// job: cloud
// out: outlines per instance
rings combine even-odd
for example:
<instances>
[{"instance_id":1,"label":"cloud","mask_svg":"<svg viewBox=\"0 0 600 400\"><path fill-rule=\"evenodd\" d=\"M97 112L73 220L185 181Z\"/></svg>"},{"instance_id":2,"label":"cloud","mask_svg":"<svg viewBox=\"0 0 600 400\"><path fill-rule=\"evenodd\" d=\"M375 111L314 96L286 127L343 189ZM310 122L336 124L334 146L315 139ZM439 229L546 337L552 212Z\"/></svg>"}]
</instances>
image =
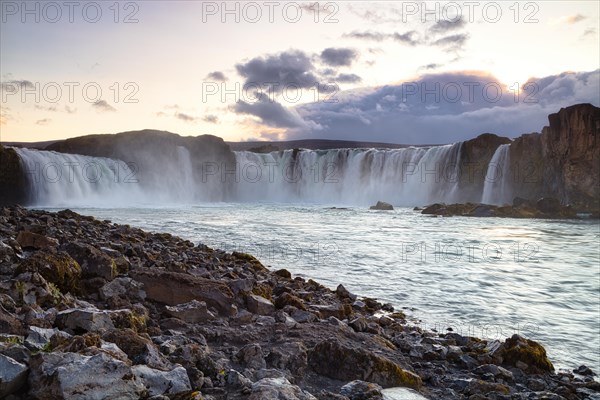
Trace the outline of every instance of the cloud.
<instances>
[{"instance_id":1,"label":"cloud","mask_svg":"<svg viewBox=\"0 0 600 400\"><path fill-rule=\"evenodd\" d=\"M448 51L456 51L461 49L469 39L469 34L465 33L459 33L461 34L456 34L448 36L443 37L432 42L432 45L445 48Z\"/></svg>"},{"instance_id":2,"label":"cloud","mask_svg":"<svg viewBox=\"0 0 600 400\"><path fill-rule=\"evenodd\" d=\"M204 121L208 123L217 124L219 121L217 116L215 115L210 114L208 115L207 115L202 118L203 120Z\"/></svg>"},{"instance_id":3,"label":"cloud","mask_svg":"<svg viewBox=\"0 0 600 400\"><path fill-rule=\"evenodd\" d=\"M380 42L384 40L392 39L398 42L412 46L423 43L419 37L419 33L414 30L413 30L402 33L395 32L391 33L387 33L372 31L355 31L348 33L342 34L343 37L356 39L368 41L373 41Z\"/></svg>"},{"instance_id":4,"label":"cloud","mask_svg":"<svg viewBox=\"0 0 600 400\"><path fill-rule=\"evenodd\" d=\"M358 55L357 51L353 49L349 48L327 48L322 51L321 55L321 59L325 64L336 67L339 66L349 66L357 59Z\"/></svg>"},{"instance_id":5,"label":"cloud","mask_svg":"<svg viewBox=\"0 0 600 400\"><path fill-rule=\"evenodd\" d=\"M343 73L339 75L334 79L335 82L346 83L356 83L361 81L362 79L361 77L355 74L347 74Z\"/></svg>"},{"instance_id":6,"label":"cloud","mask_svg":"<svg viewBox=\"0 0 600 400\"><path fill-rule=\"evenodd\" d=\"M65 105L65 112L67 112L69 114L73 114L77 112L77 109L76 108L72 108L67 105Z\"/></svg>"},{"instance_id":7,"label":"cloud","mask_svg":"<svg viewBox=\"0 0 600 400\"><path fill-rule=\"evenodd\" d=\"M102 112L113 112L117 111L115 108L110 105L104 100L100 100L92 104L92 108L93 106L97 111Z\"/></svg>"},{"instance_id":8,"label":"cloud","mask_svg":"<svg viewBox=\"0 0 600 400\"><path fill-rule=\"evenodd\" d=\"M583 36L595 36L596 32L597 32L595 28L589 28L584 31Z\"/></svg>"},{"instance_id":9,"label":"cloud","mask_svg":"<svg viewBox=\"0 0 600 400\"><path fill-rule=\"evenodd\" d=\"M223 72L218 71L214 71L214 72L209 73L206 78L209 79L217 81L224 82L228 80L228 79Z\"/></svg>"},{"instance_id":10,"label":"cloud","mask_svg":"<svg viewBox=\"0 0 600 400\"><path fill-rule=\"evenodd\" d=\"M42 111L55 112L57 112L57 107L55 106L43 106L36 104L35 106L34 104L34 109Z\"/></svg>"},{"instance_id":11,"label":"cloud","mask_svg":"<svg viewBox=\"0 0 600 400\"><path fill-rule=\"evenodd\" d=\"M241 114L251 115L259 118L264 125L275 128L300 128L305 130L309 130L318 126L315 124L307 124L297 112L293 108L289 110L273 99L270 99L265 93L259 93L255 102L251 103L243 101L239 101L233 108L234 112Z\"/></svg>"},{"instance_id":12,"label":"cloud","mask_svg":"<svg viewBox=\"0 0 600 400\"><path fill-rule=\"evenodd\" d=\"M47 118L46 118L39 120L34 123L37 125L44 126L49 124L52 120Z\"/></svg>"},{"instance_id":13,"label":"cloud","mask_svg":"<svg viewBox=\"0 0 600 400\"><path fill-rule=\"evenodd\" d=\"M188 123L195 123L197 120L197 118L188 114L179 112L176 112L174 116L178 119Z\"/></svg>"},{"instance_id":14,"label":"cloud","mask_svg":"<svg viewBox=\"0 0 600 400\"><path fill-rule=\"evenodd\" d=\"M426 70L430 70L437 69L443 66L443 65L435 63L432 63L419 67L420 71L422 69Z\"/></svg>"},{"instance_id":15,"label":"cloud","mask_svg":"<svg viewBox=\"0 0 600 400\"><path fill-rule=\"evenodd\" d=\"M319 131L299 128L288 130L281 140L308 138L363 140L410 144L428 144L451 143L471 138L483 132L493 132L505 136L514 137L526 132L539 131L547 122L547 115L556 112L563 107L579 103L600 104L600 70L589 72L570 72L538 79L533 77L523 89L516 103L513 91L498 81L494 76L480 72L460 72L423 75L416 81L376 88L346 91L336 94L339 103L311 103L298 106L294 109L308 127L314 124L320 127Z\"/></svg>"},{"instance_id":16,"label":"cloud","mask_svg":"<svg viewBox=\"0 0 600 400\"><path fill-rule=\"evenodd\" d=\"M35 89L35 84L28 80L9 80L11 81L6 81L0 82L0 86L2 90L6 90L23 89Z\"/></svg>"},{"instance_id":17,"label":"cloud","mask_svg":"<svg viewBox=\"0 0 600 400\"><path fill-rule=\"evenodd\" d=\"M13 119L11 114L11 110L9 107L5 106L0 106L0 125L6 125L9 121Z\"/></svg>"},{"instance_id":18,"label":"cloud","mask_svg":"<svg viewBox=\"0 0 600 400\"><path fill-rule=\"evenodd\" d=\"M454 30L462 28L466 25L466 20L460 18L455 21L449 20L439 20L428 30L434 34L442 34Z\"/></svg>"},{"instance_id":19,"label":"cloud","mask_svg":"<svg viewBox=\"0 0 600 400\"><path fill-rule=\"evenodd\" d=\"M314 72L315 68L310 59L304 52L296 50L290 50L279 54L253 58L247 62L235 65L237 71L245 80L245 86L256 85L267 88L278 92L284 87L311 88L319 79Z\"/></svg>"},{"instance_id":20,"label":"cloud","mask_svg":"<svg viewBox=\"0 0 600 400\"><path fill-rule=\"evenodd\" d=\"M574 24L584 20L588 18L587 17L581 14L577 14L575 15L565 16L560 19L561 21L562 22L568 24Z\"/></svg>"}]
</instances>

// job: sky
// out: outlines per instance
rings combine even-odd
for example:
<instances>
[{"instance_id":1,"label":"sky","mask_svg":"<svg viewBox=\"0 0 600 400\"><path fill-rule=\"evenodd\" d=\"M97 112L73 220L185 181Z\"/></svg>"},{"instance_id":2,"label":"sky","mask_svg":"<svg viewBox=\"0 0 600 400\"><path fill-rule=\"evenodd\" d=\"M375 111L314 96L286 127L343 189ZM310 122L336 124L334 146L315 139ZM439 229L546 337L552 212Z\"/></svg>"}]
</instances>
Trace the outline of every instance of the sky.
<instances>
[{"instance_id":1,"label":"sky","mask_svg":"<svg viewBox=\"0 0 600 400\"><path fill-rule=\"evenodd\" d=\"M375 1L295 2L271 1L96 1L0 1L0 140L26 142L54 140L84 135L146 129L166 130L184 135L214 134L228 141L265 140L334 139L413 144L453 143L486 132L512 137L540 130L547 122L547 115L569 105L585 102L600 106L600 7L598 1L449 2Z\"/></svg>"}]
</instances>

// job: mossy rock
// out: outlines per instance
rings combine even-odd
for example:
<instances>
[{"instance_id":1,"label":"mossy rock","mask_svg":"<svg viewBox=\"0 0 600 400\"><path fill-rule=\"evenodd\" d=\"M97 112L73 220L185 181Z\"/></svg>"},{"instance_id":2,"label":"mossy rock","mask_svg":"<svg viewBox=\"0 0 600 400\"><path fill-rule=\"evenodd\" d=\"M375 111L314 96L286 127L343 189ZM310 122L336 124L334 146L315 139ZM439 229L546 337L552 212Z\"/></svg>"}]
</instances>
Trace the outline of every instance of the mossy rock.
<instances>
[{"instance_id":1,"label":"mossy rock","mask_svg":"<svg viewBox=\"0 0 600 400\"><path fill-rule=\"evenodd\" d=\"M334 379L343 381L360 380L376 383L385 388L392 387L407 387L418 389L422 386L422 379L416 374L404 369L389 359L366 349L344 344L335 339L330 339L319 343L309 353L309 364L316 373Z\"/></svg>"},{"instance_id":2,"label":"mossy rock","mask_svg":"<svg viewBox=\"0 0 600 400\"><path fill-rule=\"evenodd\" d=\"M260 282L255 285L252 290L252 293L256 295L260 296L270 301L272 301L272 297L273 293L272 287L266 283L262 282Z\"/></svg>"},{"instance_id":3,"label":"mossy rock","mask_svg":"<svg viewBox=\"0 0 600 400\"><path fill-rule=\"evenodd\" d=\"M243 261L249 264L253 270L257 272L262 271L267 271L267 269L260 261L250 254L238 252L233 252L232 255L236 260Z\"/></svg>"},{"instance_id":4,"label":"mossy rock","mask_svg":"<svg viewBox=\"0 0 600 400\"><path fill-rule=\"evenodd\" d=\"M47 281L54 284L64 293L68 292L75 293L79 292L81 272L81 268L79 264L65 252L59 252L55 254L36 252L30 257L20 263L15 272L17 275L24 272L37 272Z\"/></svg>"},{"instance_id":5,"label":"mossy rock","mask_svg":"<svg viewBox=\"0 0 600 400\"><path fill-rule=\"evenodd\" d=\"M512 366L516 366L519 361L528 365L526 372L535 373L554 372L554 367L548 358L545 350L543 346L532 340L528 339L516 334L506 340L500 352L504 364Z\"/></svg>"}]
</instances>

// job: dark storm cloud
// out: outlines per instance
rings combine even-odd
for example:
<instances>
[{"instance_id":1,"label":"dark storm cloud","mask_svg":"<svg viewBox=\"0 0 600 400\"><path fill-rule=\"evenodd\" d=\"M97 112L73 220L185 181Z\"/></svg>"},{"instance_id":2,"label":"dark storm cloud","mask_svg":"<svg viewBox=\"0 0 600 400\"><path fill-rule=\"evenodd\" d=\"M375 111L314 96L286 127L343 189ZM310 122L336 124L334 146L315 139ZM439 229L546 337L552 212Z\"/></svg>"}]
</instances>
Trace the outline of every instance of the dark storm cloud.
<instances>
[{"instance_id":1,"label":"dark storm cloud","mask_svg":"<svg viewBox=\"0 0 600 400\"><path fill-rule=\"evenodd\" d=\"M255 85L269 88L277 91L284 87L294 86L302 89L313 87L319 79L314 72L315 68L311 60L303 51L291 50L274 55L270 55L263 57L256 57L244 63L236 64L237 73L244 78L246 86Z\"/></svg>"},{"instance_id":2,"label":"dark storm cloud","mask_svg":"<svg viewBox=\"0 0 600 400\"><path fill-rule=\"evenodd\" d=\"M357 59L358 55L357 51L353 49L349 48L327 48L322 51L321 56L321 60L326 64L330 66L336 67L341 66L349 66Z\"/></svg>"},{"instance_id":3,"label":"dark storm cloud","mask_svg":"<svg viewBox=\"0 0 600 400\"><path fill-rule=\"evenodd\" d=\"M227 81L228 79L223 72L217 71L213 71L215 72L212 72L207 75L207 79L223 82Z\"/></svg>"}]
</instances>

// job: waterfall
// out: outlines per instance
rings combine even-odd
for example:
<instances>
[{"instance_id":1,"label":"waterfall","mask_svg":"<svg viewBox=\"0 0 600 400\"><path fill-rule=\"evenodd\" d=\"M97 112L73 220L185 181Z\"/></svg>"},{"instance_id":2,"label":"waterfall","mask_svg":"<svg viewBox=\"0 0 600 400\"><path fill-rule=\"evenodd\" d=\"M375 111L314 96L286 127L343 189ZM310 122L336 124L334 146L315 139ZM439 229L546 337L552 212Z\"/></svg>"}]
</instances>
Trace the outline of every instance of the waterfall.
<instances>
[{"instance_id":1,"label":"waterfall","mask_svg":"<svg viewBox=\"0 0 600 400\"><path fill-rule=\"evenodd\" d=\"M501 144L496 150L488 166L484 183L483 193L481 202L485 204L497 205L512 204L512 191L510 183L509 172L510 165L509 154L510 144Z\"/></svg>"},{"instance_id":2,"label":"waterfall","mask_svg":"<svg viewBox=\"0 0 600 400\"><path fill-rule=\"evenodd\" d=\"M400 149L345 149L323 150L290 150L260 154L244 151L236 152L238 175L235 197L240 201L301 202L336 204L367 205L382 200L398 205L410 206L427 204L433 202L454 202L459 200L458 185L460 169L459 161L462 142L451 145L422 148L412 147Z\"/></svg>"},{"instance_id":3,"label":"waterfall","mask_svg":"<svg viewBox=\"0 0 600 400\"><path fill-rule=\"evenodd\" d=\"M204 163L199 159L194 159L186 147L178 146L158 161L150 157L137 157L137 163L126 163L121 160L19 148L15 148L19 155L30 185L30 203L39 206L57 207L70 206L127 206L148 204L193 203L212 201L307 203L367 206L381 200L400 206L411 206L442 202L450 203L465 201L459 190L460 164L462 142L451 145L394 149L348 149L316 150L296 149L261 154L243 151L235 153L236 167L221 165L221 176L211 174L217 169L215 161ZM233 183L229 180L232 170L235 177Z\"/></svg>"}]
</instances>

